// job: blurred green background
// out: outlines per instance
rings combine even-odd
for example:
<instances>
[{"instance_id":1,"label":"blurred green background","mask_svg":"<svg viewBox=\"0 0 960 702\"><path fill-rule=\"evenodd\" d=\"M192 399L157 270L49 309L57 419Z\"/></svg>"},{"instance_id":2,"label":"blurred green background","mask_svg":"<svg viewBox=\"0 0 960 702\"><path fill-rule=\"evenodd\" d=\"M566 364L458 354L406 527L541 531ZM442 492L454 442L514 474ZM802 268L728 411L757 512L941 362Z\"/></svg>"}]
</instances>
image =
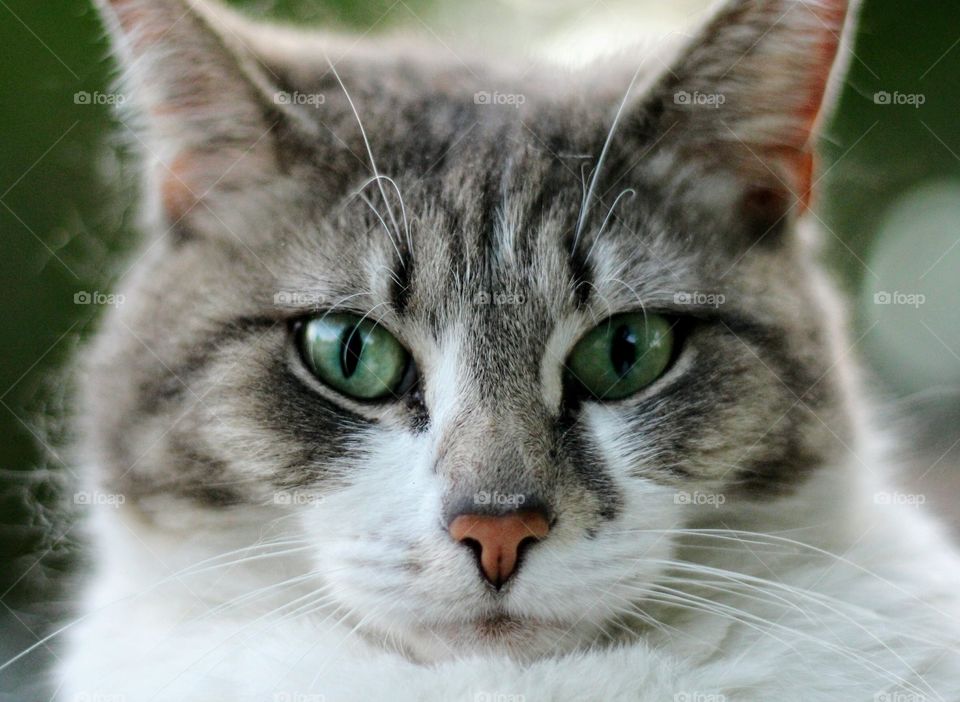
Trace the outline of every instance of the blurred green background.
<instances>
[{"instance_id":1,"label":"blurred green background","mask_svg":"<svg viewBox=\"0 0 960 702\"><path fill-rule=\"evenodd\" d=\"M62 410L67 384L62 370L96 317L98 306L73 303L77 292L108 292L112 269L134 238L130 231L133 172L120 157L109 105L83 104L77 93L109 92L112 70L100 23L87 0L0 0L0 274L4 293L0 301L0 587L0 663L32 643L48 629L50 617L71 594L56 587L58 573L69 566L66 547L75 536L40 507L53 501L57 480L75 468L63 449ZM913 469L914 486L955 520L960 448L960 157L960 3L922 0L908 5L890 0L866 0L849 81L823 147L825 175L819 215L827 232L824 256L849 294L856 327L850 351L866 360L882 412L910 440L901 455ZM680 0L674 5L638 0L496 0L486 3L422 0L253 0L235 3L254 12L372 34L401 26L440 46L506 44L558 54L608 33L628 33L652 12L658 28L680 25L705 4L700 0ZM0 676L0 699L27 699L10 692L55 654L44 650Z\"/></svg>"}]
</instances>

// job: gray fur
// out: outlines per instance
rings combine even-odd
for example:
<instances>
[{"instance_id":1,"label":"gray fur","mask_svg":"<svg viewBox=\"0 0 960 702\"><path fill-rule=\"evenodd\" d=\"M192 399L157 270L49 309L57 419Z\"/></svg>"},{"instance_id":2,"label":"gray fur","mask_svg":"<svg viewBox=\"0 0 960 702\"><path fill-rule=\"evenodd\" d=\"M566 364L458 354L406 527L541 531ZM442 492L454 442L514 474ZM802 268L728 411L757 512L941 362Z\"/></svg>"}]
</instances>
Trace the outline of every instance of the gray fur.
<instances>
[{"instance_id":1,"label":"gray fur","mask_svg":"<svg viewBox=\"0 0 960 702\"><path fill-rule=\"evenodd\" d=\"M684 349L670 372L641 395L614 404L636 479L722 490L754 500L772 499L842 453L850 431L836 334L809 243L794 231L804 187L792 164L810 150L810 127L795 116L805 100L819 101L795 77L817 71L816 44L840 32L843 16L823 9L841 3L750 0L728 3L667 72L653 61L638 74L615 132L609 130L636 68L629 60L570 75L544 66L519 84L503 62L476 60L467 67L413 47L364 41L344 55L345 40L256 26L208 1L101 2L129 71L144 155L149 238L123 288L128 303L105 319L86 374L86 437L103 483L136 498L171 494L217 508L267 500L279 486L336 490L364 468L365 445L386 431L435 431L443 436L435 463L448 513L479 489L526 493L588 534L621 510L620 489L605 466L604 447L582 421L590 403L572 404L549 388L558 384L569 341L557 340L558 329L572 329L571 341L610 314L640 308L680 318ZM292 349L291 324L316 309L369 313L408 346L423 373L419 395L373 406L347 401L310 378ZM435 399L451 388L435 386L440 345L453 335L464 342L456 373L457 412L437 419ZM724 94L723 106L692 109L673 98L679 91ZM521 106L476 104L478 92L524 95ZM277 92L324 96L319 105L277 104ZM677 296L695 292L724 296L724 304L679 304ZM320 303L276 304L276 294L294 290Z\"/></svg>"}]
</instances>

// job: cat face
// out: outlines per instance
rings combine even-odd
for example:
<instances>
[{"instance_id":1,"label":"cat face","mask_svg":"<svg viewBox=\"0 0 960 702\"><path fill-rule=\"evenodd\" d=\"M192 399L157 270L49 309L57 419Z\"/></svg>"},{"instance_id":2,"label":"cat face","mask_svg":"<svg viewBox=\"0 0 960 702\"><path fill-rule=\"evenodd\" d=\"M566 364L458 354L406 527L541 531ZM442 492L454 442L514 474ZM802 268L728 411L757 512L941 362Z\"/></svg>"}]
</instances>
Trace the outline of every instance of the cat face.
<instances>
[{"instance_id":1,"label":"cat face","mask_svg":"<svg viewBox=\"0 0 960 702\"><path fill-rule=\"evenodd\" d=\"M89 449L110 485L143 512L202 510L240 521L252 505L286 519L309 545L320 581L365 630L393 637L420 657L437 657L480 646L504 647L526 656L562 650L607 628L662 571L674 548L670 530L788 492L824 464L841 458L849 431L829 310L806 242L793 226L811 190L809 142L842 30L845 2L760 0L727 3L688 47L669 60L575 76L536 67L522 83L501 66L448 62L403 46L347 48L337 40L253 25L209 3L103 2L138 103L151 237L125 281L127 304L108 318L94 348L87 383ZM628 393L596 391L578 369L615 361L608 330L633 354L624 368L633 368L649 352L631 327L658 323L668 345L655 372ZM363 390L323 375L326 360L337 373L370 372ZM332 327L333 355L309 344ZM592 357L578 357L583 341L599 329ZM362 320L367 337L342 335Z\"/></svg>"}]
</instances>

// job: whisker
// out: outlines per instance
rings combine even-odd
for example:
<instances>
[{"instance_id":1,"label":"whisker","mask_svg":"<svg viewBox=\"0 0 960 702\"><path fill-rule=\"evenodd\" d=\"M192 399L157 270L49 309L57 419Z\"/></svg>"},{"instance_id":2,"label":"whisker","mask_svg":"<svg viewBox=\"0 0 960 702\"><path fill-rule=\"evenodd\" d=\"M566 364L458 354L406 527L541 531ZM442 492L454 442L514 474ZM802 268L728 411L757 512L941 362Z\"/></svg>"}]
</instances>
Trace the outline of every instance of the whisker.
<instances>
[{"instance_id":1,"label":"whisker","mask_svg":"<svg viewBox=\"0 0 960 702\"><path fill-rule=\"evenodd\" d=\"M391 244L398 258L402 260L402 255L398 246L394 239L394 235L389 228L379 211L365 194L361 194L359 196L375 215L382 225L387 234L387 237Z\"/></svg>"},{"instance_id":2,"label":"whisker","mask_svg":"<svg viewBox=\"0 0 960 702\"><path fill-rule=\"evenodd\" d=\"M584 261L589 261L607 226L617 206L622 198L627 195L635 198L636 192L633 188L628 188L619 193L615 199L602 223L600 228L595 236L593 241L584 258Z\"/></svg>"},{"instance_id":3,"label":"whisker","mask_svg":"<svg viewBox=\"0 0 960 702\"><path fill-rule=\"evenodd\" d=\"M625 107L642 69L642 63L633 75L618 108L601 151L597 164L592 173L590 183L585 196L578 220L572 249L576 250L583 229L591 208L591 199L596 188L599 176L611 146L614 135L622 117Z\"/></svg>"},{"instance_id":4,"label":"whisker","mask_svg":"<svg viewBox=\"0 0 960 702\"><path fill-rule=\"evenodd\" d=\"M662 600L666 604L723 617L741 624L775 640L792 650L796 651L795 646L760 626L765 625L785 632L799 639L821 645L874 672L883 674L897 684L912 689L921 694L920 689L904 678L848 648L776 622L772 622L735 607L714 603L709 600L664 586L655 586L655 589L637 588L638 592L643 592L652 601Z\"/></svg>"},{"instance_id":5,"label":"whisker","mask_svg":"<svg viewBox=\"0 0 960 702\"><path fill-rule=\"evenodd\" d=\"M386 192L382 184L381 179L367 134L358 111L352 98L337 70L334 64L324 52L323 55L330 69L338 83L348 102L358 125L367 154L370 161L370 166L382 198L387 208L394 229L399 235L397 222L391 206L386 196Z\"/></svg>"}]
</instances>

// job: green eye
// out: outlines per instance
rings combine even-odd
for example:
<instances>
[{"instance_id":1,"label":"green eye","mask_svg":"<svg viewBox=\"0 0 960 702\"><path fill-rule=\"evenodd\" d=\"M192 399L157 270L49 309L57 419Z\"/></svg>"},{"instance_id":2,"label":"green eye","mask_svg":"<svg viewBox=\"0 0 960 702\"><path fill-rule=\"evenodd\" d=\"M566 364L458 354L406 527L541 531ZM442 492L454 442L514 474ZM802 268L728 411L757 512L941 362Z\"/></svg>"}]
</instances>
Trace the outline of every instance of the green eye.
<instances>
[{"instance_id":1,"label":"green eye","mask_svg":"<svg viewBox=\"0 0 960 702\"><path fill-rule=\"evenodd\" d=\"M408 353L393 335L371 320L348 314L330 314L308 321L302 328L299 339L301 353L310 370L322 381L336 390L356 399L371 400L397 393L407 374L410 358Z\"/></svg>"},{"instance_id":2,"label":"green eye","mask_svg":"<svg viewBox=\"0 0 960 702\"><path fill-rule=\"evenodd\" d=\"M611 317L589 332L577 343L568 360L567 365L572 380L597 400L618 400L633 394L655 381L667 368L673 355L674 336L670 322L658 314L628 313Z\"/></svg>"}]
</instances>

